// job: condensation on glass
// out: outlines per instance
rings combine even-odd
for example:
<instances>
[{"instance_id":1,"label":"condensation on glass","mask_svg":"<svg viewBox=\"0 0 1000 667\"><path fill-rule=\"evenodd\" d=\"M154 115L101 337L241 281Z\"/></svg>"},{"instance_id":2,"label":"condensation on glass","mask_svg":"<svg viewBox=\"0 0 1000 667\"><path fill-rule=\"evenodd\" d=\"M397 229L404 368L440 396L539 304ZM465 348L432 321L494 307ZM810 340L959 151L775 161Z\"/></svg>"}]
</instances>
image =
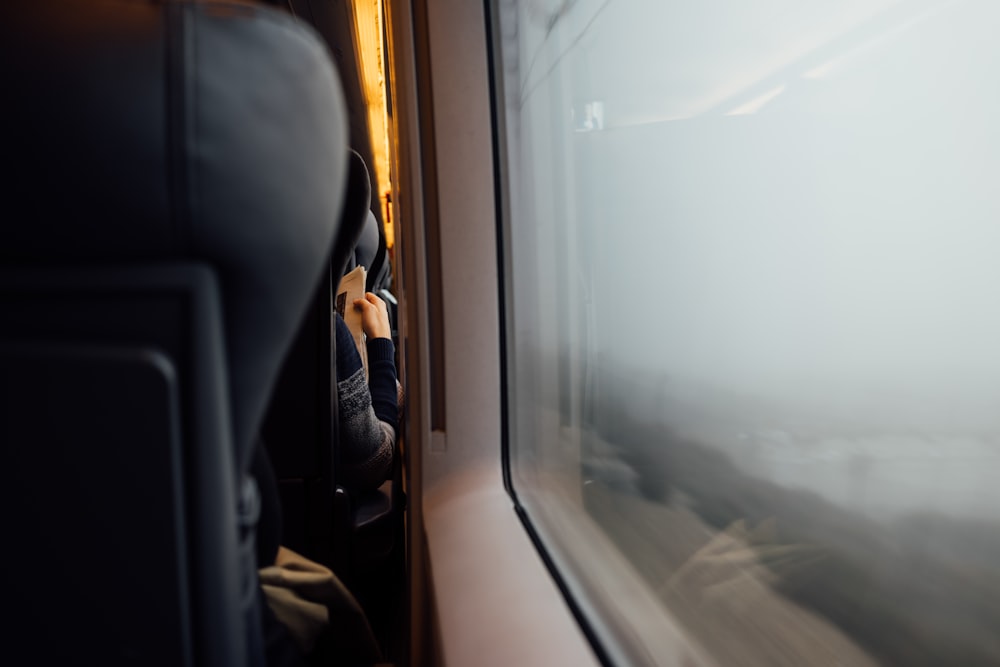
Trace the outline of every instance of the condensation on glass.
<instances>
[{"instance_id":1,"label":"condensation on glass","mask_svg":"<svg viewBox=\"0 0 1000 667\"><path fill-rule=\"evenodd\" d=\"M719 0L711 3L650 0L506 0L496 10L508 185L506 218L511 471L513 488L545 543L580 591L600 590L611 576L634 577L662 615L617 636L655 632L659 623L681 629L691 661L729 665L1000 665L1000 163L1000 4L992 0ZM585 607L598 627L619 625L639 598L622 592ZM664 654L625 651L636 662L657 662Z\"/></svg>"}]
</instances>

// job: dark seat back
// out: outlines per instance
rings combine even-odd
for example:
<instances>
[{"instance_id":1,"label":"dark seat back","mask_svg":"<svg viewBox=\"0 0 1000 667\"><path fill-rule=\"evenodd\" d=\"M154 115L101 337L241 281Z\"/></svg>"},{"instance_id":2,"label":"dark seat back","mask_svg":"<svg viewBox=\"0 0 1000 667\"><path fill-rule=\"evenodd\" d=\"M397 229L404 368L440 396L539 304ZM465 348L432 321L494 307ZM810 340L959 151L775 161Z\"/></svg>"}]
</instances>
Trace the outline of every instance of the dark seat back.
<instances>
[{"instance_id":1,"label":"dark seat back","mask_svg":"<svg viewBox=\"0 0 1000 667\"><path fill-rule=\"evenodd\" d=\"M364 223L357 243L345 269L345 273L360 265L365 267L367 272L366 291L377 293L389 287L390 269L385 243L385 236L374 214L369 210L366 214Z\"/></svg>"},{"instance_id":2,"label":"dark seat back","mask_svg":"<svg viewBox=\"0 0 1000 667\"><path fill-rule=\"evenodd\" d=\"M6 535L14 537L2 557L4 584L17 631L3 648L34 662L81 659L109 664L152 657L178 666L216 660L238 664L246 662L244 596L236 498L237 481L230 430L218 285L205 265L177 265L152 268L33 270L0 271L0 419L4 456L0 501ZM23 563L30 563L31 578L19 573Z\"/></svg>"},{"instance_id":3,"label":"dark seat back","mask_svg":"<svg viewBox=\"0 0 1000 667\"><path fill-rule=\"evenodd\" d=\"M0 225L0 512L7 537L0 568L10 620L2 654L38 664L105 664L236 665L261 662L253 524L258 509L247 466L275 376L324 266L341 207L346 168L344 113L339 83L323 47L310 31L280 13L241 2L131 2L127 0L7 2L0 9L0 80L16 103L4 111L11 131L0 160L5 177L0 190L9 209Z\"/></svg>"}]
</instances>

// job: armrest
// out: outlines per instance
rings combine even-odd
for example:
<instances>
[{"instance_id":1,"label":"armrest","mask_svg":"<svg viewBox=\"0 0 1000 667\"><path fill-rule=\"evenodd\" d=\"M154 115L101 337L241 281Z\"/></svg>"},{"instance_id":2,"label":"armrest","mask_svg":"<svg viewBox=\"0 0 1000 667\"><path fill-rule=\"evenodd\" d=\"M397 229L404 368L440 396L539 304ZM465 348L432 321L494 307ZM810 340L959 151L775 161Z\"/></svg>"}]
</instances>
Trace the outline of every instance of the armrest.
<instances>
[{"instance_id":1,"label":"armrest","mask_svg":"<svg viewBox=\"0 0 1000 667\"><path fill-rule=\"evenodd\" d=\"M364 570L381 563L391 553L395 543L395 508L397 497L396 484L390 480L385 482L377 489L360 494L353 494L341 485L336 490L339 508L338 512L339 526L337 541L347 549L352 569Z\"/></svg>"},{"instance_id":2,"label":"armrest","mask_svg":"<svg viewBox=\"0 0 1000 667\"><path fill-rule=\"evenodd\" d=\"M352 516L352 528L356 533L371 527L377 527L380 522L389 520L392 514L394 485L391 480L385 482L377 489L362 495L354 506Z\"/></svg>"}]
</instances>

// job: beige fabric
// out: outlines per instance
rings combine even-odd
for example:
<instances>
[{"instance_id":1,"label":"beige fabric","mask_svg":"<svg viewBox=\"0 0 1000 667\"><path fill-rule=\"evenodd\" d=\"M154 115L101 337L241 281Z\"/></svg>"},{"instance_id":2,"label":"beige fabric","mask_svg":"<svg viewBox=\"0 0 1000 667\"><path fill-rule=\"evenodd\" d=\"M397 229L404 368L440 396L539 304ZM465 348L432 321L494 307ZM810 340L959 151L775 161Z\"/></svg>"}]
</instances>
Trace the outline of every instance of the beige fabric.
<instances>
[{"instance_id":1,"label":"beige fabric","mask_svg":"<svg viewBox=\"0 0 1000 667\"><path fill-rule=\"evenodd\" d=\"M331 633L338 650L346 657L364 656L366 662L374 662L380 659L378 648L364 614L354 597L330 569L282 546L279 551L274 565L259 570L259 579L268 604L279 621L285 625L296 644L306 655L312 651L324 633Z\"/></svg>"},{"instance_id":2,"label":"beige fabric","mask_svg":"<svg viewBox=\"0 0 1000 667\"><path fill-rule=\"evenodd\" d=\"M279 621L287 627L291 636L302 651L309 654L322 632L328 627L330 618L326 602L336 595L337 587L334 583L334 575L329 569L282 546L279 550L275 565L264 568L259 571L260 582L269 606Z\"/></svg>"},{"instance_id":3,"label":"beige fabric","mask_svg":"<svg viewBox=\"0 0 1000 667\"><path fill-rule=\"evenodd\" d=\"M318 639L329 623L329 612L324 605L308 601L298 596L293 590L270 585L262 584L262 588L269 606L279 621L289 630L289 634L303 653L308 655L313 649Z\"/></svg>"}]
</instances>

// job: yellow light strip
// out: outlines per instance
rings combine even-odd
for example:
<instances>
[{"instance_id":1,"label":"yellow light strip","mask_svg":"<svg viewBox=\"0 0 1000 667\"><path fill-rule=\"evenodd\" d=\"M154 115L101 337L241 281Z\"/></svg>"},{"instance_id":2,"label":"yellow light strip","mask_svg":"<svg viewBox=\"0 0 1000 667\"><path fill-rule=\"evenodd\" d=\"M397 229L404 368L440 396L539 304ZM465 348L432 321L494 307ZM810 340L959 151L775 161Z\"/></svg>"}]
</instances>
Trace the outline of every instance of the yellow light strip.
<instances>
[{"instance_id":1,"label":"yellow light strip","mask_svg":"<svg viewBox=\"0 0 1000 667\"><path fill-rule=\"evenodd\" d=\"M379 204L383 215L387 246L392 248L394 241L393 229L387 213L389 197L391 192L387 104L383 44L383 13L382 0L354 0L351 4L354 19L355 53L359 65L363 91L368 113L367 123L373 156L373 167L376 177Z\"/></svg>"}]
</instances>

